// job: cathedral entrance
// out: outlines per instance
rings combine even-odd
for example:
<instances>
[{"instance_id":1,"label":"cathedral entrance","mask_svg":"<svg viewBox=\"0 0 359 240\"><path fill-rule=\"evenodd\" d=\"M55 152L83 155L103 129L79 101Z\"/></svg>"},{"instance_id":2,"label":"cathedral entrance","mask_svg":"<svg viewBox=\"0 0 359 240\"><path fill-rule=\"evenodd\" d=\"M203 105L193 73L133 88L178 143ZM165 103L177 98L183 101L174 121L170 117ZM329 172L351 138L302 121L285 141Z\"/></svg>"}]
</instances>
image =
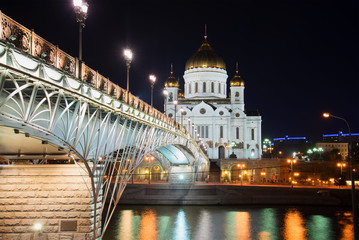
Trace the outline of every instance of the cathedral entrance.
<instances>
[{"instance_id":1,"label":"cathedral entrance","mask_svg":"<svg viewBox=\"0 0 359 240\"><path fill-rule=\"evenodd\" d=\"M219 151L218 156L219 154L219 159L224 159L225 157L225 148L223 146L219 146L218 151Z\"/></svg>"},{"instance_id":2,"label":"cathedral entrance","mask_svg":"<svg viewBox=\"0 0 359 240\"><path fill-rule=\"evenodd\" d=\"M156 181L162 180L160 179L161 177L161 170L159 166L157 165L153 167L151 173L151 180Z\"/></svg>"}]
</instances>

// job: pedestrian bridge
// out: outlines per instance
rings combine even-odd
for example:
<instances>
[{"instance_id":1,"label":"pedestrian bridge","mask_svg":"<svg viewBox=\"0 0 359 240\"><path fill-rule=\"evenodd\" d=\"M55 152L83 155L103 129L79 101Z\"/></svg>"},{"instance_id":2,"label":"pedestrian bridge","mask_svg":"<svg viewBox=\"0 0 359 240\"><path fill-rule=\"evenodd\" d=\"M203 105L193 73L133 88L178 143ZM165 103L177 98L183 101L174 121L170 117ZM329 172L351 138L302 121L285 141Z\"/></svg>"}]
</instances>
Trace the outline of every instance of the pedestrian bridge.
<instances>
[{"instance_id":1,"label":"pedestrian bridge","mask_svg":"<svg viewBox=\"0 0 359 240\"><path fill-rule=\"evenodd\" d=\"M13 129L14 134L23 134L27 137L33 137L53 146L64 152L77 163L82 163L91 181L90 189L92 198L93 220L91 230L94 235L90 238L101 238L101 216L104 211L103 199L110 199L109 208L103 222L103 233L106 228L114 209L127 183L134 172L146 155L161 155L175 171L177 166L190 168L189 178L193 183L197 173L208 171L209 162L197 143L184 128L170 118L112 82L84 64L11 19L1 13L0 42L0 126Z\"/></svg>"}]
</instances>

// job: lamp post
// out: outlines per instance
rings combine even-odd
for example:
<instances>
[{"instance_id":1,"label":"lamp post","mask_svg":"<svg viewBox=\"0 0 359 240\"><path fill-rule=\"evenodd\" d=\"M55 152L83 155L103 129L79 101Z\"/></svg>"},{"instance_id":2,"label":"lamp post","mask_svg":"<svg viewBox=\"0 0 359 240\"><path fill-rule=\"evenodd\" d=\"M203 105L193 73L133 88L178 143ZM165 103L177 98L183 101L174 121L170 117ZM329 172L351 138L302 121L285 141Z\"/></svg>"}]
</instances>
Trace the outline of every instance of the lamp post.
<instances>
[{"instance_id":1,"label":"lamp post","mask_svg":"<svg viewBox=\"0 0 359 240\"><path fill-rule=\"evenodd\" d=\"M166 116L167 114L167 100L168 92L165 88L163 91L163 93L165 97L165 107L164 112Z\"/></svg>"},{"instance_id":2,"label":"lamp post","mask_svg":"<svg viewBox=\"0 0 359 240\"><path fill-rule=\"evenodd\" d=\"M129 96L129 77L130 65L132 61L133 57L133 54L131 50L129 49L125 49L123 53L126 61L127 73L127 80L126 97L126 101L128 104Z\"/></svg>"},{"instance_id":3,"label":"lamp post","mask_svg":"<svg viewBox=\"0 0 359 240\"><path fill-rule=\"evenodd\" d=\"M291 164L290 168L291 174L291 188L293 188L293 163L296 163L296 160L294 159L287 159L287 162Z\"/></svg>"},{"instance_id":4,"label":"lamp post","mask_svg":"<svg viewBox=\"0 0 359 240\"><path fill-rule=\"evenodd\" d=\"M181 107L180 111L181 115L181 124L183 127L183 119L184 109Z\"/></svg>"},{"instance_id":5,"label":"lamp post","mask_svg":"<svg viewBox=\"0 0 359 240\"><path fill-rule=\"evenodd\" d=\"M343 167L346 167L346 164L344 163L339 162L338 164L337 162L337 166L340 167L340 171L341 169L340 173L340 177L338 180L338 188L340 189L341 182L339 182L339 179L341 180L342 176L342 171Z\"/></svg>"},{"instance_id":6,"label":"lamp post","mask_svg":"<svg viewBox=\"0 0 359 240\"><path fill-rule=\"evenodd\" d=\"M79 60L82 61L82 29L85 28L85 20L87 19L88 13L88 5L87 3L82 1L83 0L73 0L74 8L74 10L76 14L76 20L79 24Z\"/></svg>"},{"instance_id":7,"label":"lamp post","mask_svg":"<svg viewBox=\"0 0 359 240\"><path fill-rule=\"evenodd\" d=\"M342 175L342 171L343 167L346 167L346 164L344 163L337 163L337 166L340 167L341 171L341 175Z\"/></svg>"},{"instance_id":8,"label":"lamp post","mask_svg":"<svg viewBox=\"0 0 359 240\"><path fill-rule=\"evenodd\" d=\"M261 177L262 175L262 182L264 182L264 179L266 175L266 173L267 172L264 171L260 172Z\"/></svg>"},{"instance_id":9,"label":"lamp post","mask_svg":"<svg viewBox=\"0 0 359 240\"><path fill-rule=\"evenodd\" d=\"M241 182L241 186L243 183L243 171L242 171L245 166L246 168L246 165L244 164L237 164L237 167L239 167L241 171L240 170Z\"/></svg>"},{"instance_id":10,"label":"lamp post","mask_svg":"<svg viewBox=\"0 0 359 240\"><path fill-rule=\"evenodd\" d=\"M149 173L148 184L152 183L151 182L151 161L152 161L156 158L153 156L147 156L146 155L145 160L148 161L149 167Z\"/></svg>"},{"instance_id":11,"label":"lamp post","mask_svg":"<svg viewBox=\"0 0 359 240\"><path fill-rule=\"evenodd\" d=\"M189 116L188 121L188 133L191 134L191 119Z\"/></svg>"},{"instance_id":12,"label":"lamp post","mask_svg":"<svg viewBox=\"0 0 359 240\"><path fill-rule=\"evenodd\" d=\"M149 77L151 84L151 107L153 107L153 90L156 79L156 76L152 74L149 76Z\"/></svg>"},{"instance_id":13,"label":"lamp post","mask_svg":"<svg viewBox=\"0 0 359 240\"><path fill-rule=\"evenodd\" d=\"M174 118L175 122L177 122L176 118L176 114L178 101L176 100L174 100L173 103L175 108L174 113Z\"/></svg>"},{"instance_id":14,"label":"lamp post","mask_svg":"<svg viewBox=\"0 0 359 240\"><path fill-rule=\"evenodd\" d=\"M74 10L74 11L76 15L76 20L79 24L79 78L82 79L82 71L81 67L82 59L82 32L85 27L85 20L87 19L88 13L88 3L81 0L73 0Z\"/></svg>"},{"instance_id":15,"label":"lamp post","mask_svg":"<svg viewBox=\"0 0 359 240\"><path fill-rule=\"evenodd\" d=\"M347 126L349 134L349 148L348 155L350 167L351 185L352 208L353 215L354 239L356 239L359 237L358 228L358 222L357 205L355 191L355 183L353 167L352 153L351 152L352 145L351 130L349 125L346 119L333 115L329 113L323 113L323 117L325 118L329 118L330 117L338 119L344 121Z\"/></svg>"}]
</instances>

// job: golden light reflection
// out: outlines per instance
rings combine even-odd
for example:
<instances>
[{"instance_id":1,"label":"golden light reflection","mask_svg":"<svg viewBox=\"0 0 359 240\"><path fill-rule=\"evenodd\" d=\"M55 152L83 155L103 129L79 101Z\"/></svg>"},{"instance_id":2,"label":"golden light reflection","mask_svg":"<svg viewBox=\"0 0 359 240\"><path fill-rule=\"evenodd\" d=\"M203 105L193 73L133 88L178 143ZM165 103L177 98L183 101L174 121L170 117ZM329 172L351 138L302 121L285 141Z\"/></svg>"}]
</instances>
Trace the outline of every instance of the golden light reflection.
<instances>
[{"instance_id":1,"label":"golden light reflection","mask_svg":"<svg viewBox=\"0 0 359 240\"><path fill-rule=\"evenodd\" d=\"M125 210L123 211L122 211L120 223L120 229L118 237L118 239L131 239L132 237L132 220L133 214L132 210Z\"/></svg>"},{"instance_id":2,"label":"golden light reflection","mask_svg":"<svg viewBox=\"0 0 359 240\"><path fill-rule=\"evenodd\" d=\"M157 217L154 211L152 210L147 210L142 214L139 229L139 239L144 240L153 240L157 239L158 232L157 231Z\"/></svg>"},{"instance_id":3,"label":"golden light reflection","mask_svg":"<svg viewBox=\"0 0 359 240\"><path fill-rule=\"evenodd\" d=\"M351 212L345 212L341 214L339 214L340 218L340 219L338 222L338 224L342 230L340 238L337 239L344 240L349 240L354 239L354 230L353 225L352 216Z\"/></svg>"},{"instance_id":4,"label":"golden light reflection","mask_svg":"<svg viewBox=\"0 0 359 240\"><path fill-rule=\"evenodd\" d=\"M251 239L250 230L250 216L248 212L236 212L235 216L236 226L236 239L247 240Z\"/></svg>"},{"instance_id":5,"label":"golden light reflection","mask_svg":"<svg viewBox=\"0 0 359 240\"><path fill-rule=\"evenodd\" d=\"M302 216L298 210L290 209L286 214L284 220L284 239L292 240L295 239L297 240L306 239L307 229L305 228L305 224L304 220Z\"/></svg>"},{"instance_id":6,"label":"golden light reflection","mask_svg":"<svg viewBox=\"0 0 359 240\"><path fill-rule=\"evenodd\" d=\"M270 235L271 236L269 232L261 231L263 232L258 233L258 239L261 240L271 240L271 239Z\"/></svg>"}]
</instances>

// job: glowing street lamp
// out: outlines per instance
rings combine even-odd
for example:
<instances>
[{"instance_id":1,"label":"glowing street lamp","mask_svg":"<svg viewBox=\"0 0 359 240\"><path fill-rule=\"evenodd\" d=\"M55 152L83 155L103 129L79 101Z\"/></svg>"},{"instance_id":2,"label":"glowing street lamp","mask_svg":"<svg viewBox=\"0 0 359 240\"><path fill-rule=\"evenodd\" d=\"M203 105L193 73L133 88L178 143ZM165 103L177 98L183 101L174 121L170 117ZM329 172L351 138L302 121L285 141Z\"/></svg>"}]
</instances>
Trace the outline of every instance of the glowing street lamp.
<instances>
[{"instance_id":1,"label":"glowing street lamp","mask_svg":"<svg viewBox=\"0 0 359 240\"><path fill-rule=\"evenodd\" d=\"M290 170L291 172L291 188L293 188L293 164L297 163L296 162L296 160L294 159L287 159L287 162L291 164Z\"/></svg>"},{"instance_id":2,"label":"glowing street lamp","mask_svg":"<svg viewBox=\"0 0 359 240\"><path fill-rule=\"evenodd\" d=\"M262 180L264 183L264 179L266 175L266 172L265 171L261 171L260 174L263 179Z\"/></svg>"},{"instance_id":3,"label":"glowing street lamp","mask_svg":"<svg viewBox=\"0 0 359 240\"><path fill-rule=\"evenodd\" d=\"M87 2L83 2L82 0L73 0L74 10L74 11L76 15L76 20L79 24L79 60L81 65L82 57L82 31L84 27L85 29L85 20L87 19L88 13L88 6L89 6Z\"/></svg>"},{"instance_id":4,"label":"glowing street lamp","mask_svg":"<svg viewBox=\"0 0 359 240\"><path fill-rule=\"evenodd\" d=\"M346 167L346 163L337 163L337 166L341 168L341 174L342 176L342 171L343 167Z\"/></svg>"},{"instance_id":5,"label":"glowing street lamp","mask_svg":"<svg viewBox=\"0 0 359 240\"><path fill-rule=\"evenodd\" d=\"M241 179L241 186L243 183L243 168L247 167L246 166L245 164L237 164L237 167L239 167L241 171L241 175L240 173Z\"/></svg>"},{"instance_id":6,"label":"glowing street lamp","mask_svg":"<svg viewBox=\"0 0 359 240\"><path fill-rule=\"evenodd\" d=\"M151 107L153 107L153 91L154 85L156 81L156 76L152 74L149 76L149 79L151 83Z\"/></svg>"},{"instance_id":7,"label":"glowing street lamp","mask_svg":"<svg viewBox=\"0 0 359 240\"><path fill-rule=\"evenodd\" d=\"M183 121L184 109L181 107L180 111L181 115L181 124L183 127Z\"/></svg>"},{"instance_id":8,"label":"glowing street lamp","mask_svg":"<svg viewBox=\"0 0 359 240\"><path fill-rule=\"evenodd\" d=\"M352 145L351 130L349 125L346 119L333 115L329 113L323 113L323 117L326 118L330 118L330 117L338 119L344 121L347 126L349 134L349 136L348 156L350 167L351 183L351 187L352 207L353 217L354 235L354 239L358 239L359 238L358 227L359 221L358 223L357 205L355 191L355 183L353 167L352 153L351 152Z\"/></svg>"},{"instance_id":9,"label":"glowing street lamp","mask_svg":"<svg viewBox=\"0 0 359 240\"><path fill-rule=\"evenodd\" d=\"M129 77L130 65L132 61L133 57L133 53L132 53L131 49L125 49L124 52L123 52L126 63L127 71L127 80L126 97L126 101L128 104L129 92Z\"/></svg>"}]
</instances>

